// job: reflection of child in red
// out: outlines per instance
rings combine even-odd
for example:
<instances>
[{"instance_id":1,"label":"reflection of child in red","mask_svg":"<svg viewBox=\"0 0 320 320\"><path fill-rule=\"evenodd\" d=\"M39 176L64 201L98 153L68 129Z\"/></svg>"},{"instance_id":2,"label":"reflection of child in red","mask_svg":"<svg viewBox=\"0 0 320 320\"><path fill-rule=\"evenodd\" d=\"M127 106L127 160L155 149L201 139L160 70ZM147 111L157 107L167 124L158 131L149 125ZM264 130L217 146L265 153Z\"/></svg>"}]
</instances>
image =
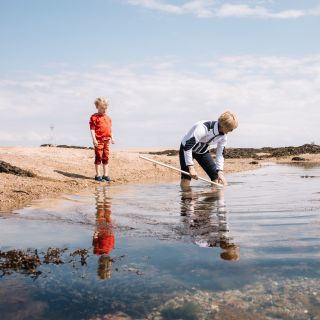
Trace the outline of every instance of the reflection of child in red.
<instances>
[{"instance_id":1,"label":"reflection of child in red","mask_svg":"<svg viewBox=\"0 0 320 320\"><path fill-rule=\"evenodd\" d=\"M100 207L97 211L97 217L96 222L97 228L94 234L93 238L93 242L94 254L100 255L103 254L109 254L114 248L115 243L115 239L111 223L111 213L110 209L100 209Z\"/></svg>"},{"instance_id":2,"label":"reflection of child in red","mask_svg":"<svg viewBox=\"0 0 320 320\"><path fill-rule=\"evenodd\" d=\"M111 215L111 198L107 194L107 189L105 185L101 188L97 187L95 196L96 200L96 228L93 237L92 245L94 254L99 255L97 274L100 279L110 279L112 275L112 265L113 259L108 255L113 251L115 244L115 239L112 222Z\"/></svg>"},{"instance_id":3,"label":"reflection of child in red","mask_svg":"<svg viewBox=\"0 0 320 320\"><path fill-rule=\"evenodd\" d=\"M107 254L111 252L114 248L114 242L115 244L114 235L111 233L103 231L101 232L96 231L94 235L93 241L94 253L95 254L99 255L103 254Z\"/></svg>"}]
</instances>

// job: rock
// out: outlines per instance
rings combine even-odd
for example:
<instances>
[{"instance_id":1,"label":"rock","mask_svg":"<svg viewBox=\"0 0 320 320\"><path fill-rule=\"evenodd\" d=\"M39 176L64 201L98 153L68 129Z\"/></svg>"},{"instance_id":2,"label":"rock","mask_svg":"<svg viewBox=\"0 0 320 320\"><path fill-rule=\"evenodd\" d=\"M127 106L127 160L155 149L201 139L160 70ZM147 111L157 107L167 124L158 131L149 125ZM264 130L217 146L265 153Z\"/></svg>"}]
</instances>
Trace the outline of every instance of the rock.
<instances>
[{"instance_id":1,"label":"rock","mask_svg":"<svg viewBox=\"0 0 320 320\"><path fill-rule=\"evenodd\" d=\"M43 144L39 146L42 147L50 147L63 148L80 149L84 149L91 150L95 148L91 147L81 146L65 145L59 145L47 144Z\"/></svg>"},{"instance_id":2,"label":"rock","mask_svg":"<svg viewBox=\"0 0 320 320\"><path fill-rule=\"evenodd\" d=\"M273 148L269 147L257 148L226 148L224 151L224 156L226 159L247 158L253 158L257 160L263 160L264 158L292 156L302 154L320 154L320 145L312 144L303 144L305 145L294 147L295 146ZM149 154L156 155L160 155L175 156L179 154L179 150L163 150L165 151L153 152L148 152ZM214 157L216 150L212 148L211 152Z\"/></svg>"},{"instance_id":3,"label":"rock","mask_svg":"<svg viewBox=\"0 0 320 320\"><path fill-rule=\"evenodd\" d=\"M53 144L44 144L40 145L40 147L55 147L55 145Z\"/></svg>"},{"instance_id":4,"label":"rock","mask_svg":"<svg viewBox=\"0 0 320 320\"><path fill-rule=\"evenodd\" d=\"M306 159L302 157L296 156L291 159L293 161L306 161Z\"/></svg>"}]
</instances>

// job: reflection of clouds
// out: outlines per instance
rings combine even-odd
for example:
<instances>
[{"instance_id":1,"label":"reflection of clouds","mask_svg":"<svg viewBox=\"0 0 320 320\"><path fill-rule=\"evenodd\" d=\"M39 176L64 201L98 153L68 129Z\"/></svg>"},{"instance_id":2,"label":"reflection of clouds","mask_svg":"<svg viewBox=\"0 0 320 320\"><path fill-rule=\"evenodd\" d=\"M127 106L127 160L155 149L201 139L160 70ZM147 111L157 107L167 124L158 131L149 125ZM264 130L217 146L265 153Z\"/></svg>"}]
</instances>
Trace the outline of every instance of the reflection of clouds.
<instances>
[{"instance_id":1,"label":"reflection of clouds","mask_svg":"<svg viewBox=\"0 0 320 320\"><path fill-rule=\"evenodd\" d=\"M320 176L320 168L308 168L291 165L274 165L254 171L232 174L231 180L241 180L244 184L233 184L227 190L227 208L232 209L232 215L228 215L232 220L232 234L241 248L241 255L245 260L270 261L314 259L319 259L320 254L319 245L319 212L320 208L319 195L319 182L317 178L302 179L301 176Z\"/></svg>"},{"instance_id":2,"label":"reflection of clouds","mask_svg":"<svg viewBox=\"0 0 320 320\"><path fill-rule=\"evenodd\" d=\"M92 241L93 249L94 254L100 255L98 263L98 268L97 273L100 279L106 279L111 278L112 272L112 260L109 255L114 248L115 243L115 239L112 222L111 215L111 198L107 196L107 190L106 185L102 187L97 187L95 196L96 200L96 227L94 232Z\"/></svg>"},{"instance_id":3,"label":"reflection of clouds","mask_svg":"<svg viewBox=\"0 0 320 320\"><path fill-rule=\"evenodd\" d=\"M222 249L221 258L225 260L239 260L239 255L238 248L233 242L229 234L229 229L227 221L227 214L224 200L223 189L212 189L206 192L193 192L191 187L181 191L181 213L183 226L181 232L186 235L189 235L194 243L201 247L219 247Z\"/></svg>"}]
</instances>

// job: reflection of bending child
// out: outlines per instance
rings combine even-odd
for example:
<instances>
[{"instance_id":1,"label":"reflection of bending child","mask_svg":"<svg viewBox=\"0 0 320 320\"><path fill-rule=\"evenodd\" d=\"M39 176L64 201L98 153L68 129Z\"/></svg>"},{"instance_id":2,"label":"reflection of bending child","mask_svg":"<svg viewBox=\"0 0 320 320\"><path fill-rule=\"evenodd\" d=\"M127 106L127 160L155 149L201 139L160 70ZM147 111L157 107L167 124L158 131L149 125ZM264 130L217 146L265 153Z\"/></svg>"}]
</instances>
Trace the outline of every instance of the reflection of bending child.
<instances>
[{"instance_id":1,"label":"reflection of bending child","mask_svg":"<svg viewBox=\"0 0 320 320\"><path fill-rule=\"evenodd\" d=\"M112 273L112 260L109 254L113 251L115 243L115 239L113 229L111 217L111 198L107 197L106 193L107 191L105 185L104 187L96 189L96 228L93 237L93 242L92 242L94 254L101 255L99 259L98 276L102 279L110 278Z\"/></svg>"},{"instance_id":2,"label":"reflection of bending child","mask_svg":"<svg viewBox=\"0 0 320 320\"><path fill-rule=\"evenodd\" d=\"M226 212L223 194L224 190L211 190L206 193L195 193L190 187L184 189L181 193L181 216L183 216L184 229L183 233L190 235L194 243L201 247L219 247L223 250L220 255L223 260L239 260L240 257L238 247L233 243L232 239L229 235L229 229L226 218Z\"/></svg>"}]
</instances>

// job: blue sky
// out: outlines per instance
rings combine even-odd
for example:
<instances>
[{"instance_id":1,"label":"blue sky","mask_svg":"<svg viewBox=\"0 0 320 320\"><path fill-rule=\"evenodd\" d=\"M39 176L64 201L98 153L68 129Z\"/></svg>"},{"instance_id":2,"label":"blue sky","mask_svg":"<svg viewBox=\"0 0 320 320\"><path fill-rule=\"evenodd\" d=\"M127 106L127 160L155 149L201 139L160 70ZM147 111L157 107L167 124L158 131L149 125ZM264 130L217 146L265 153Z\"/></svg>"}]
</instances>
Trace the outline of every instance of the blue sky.
<instances>
[{"instance_id":1,"label":"blue sky","mask_svg":"<svg viewBox=\"0 0 320 320\"><path fill-rule=\"evenodd\" d=\"M202 119L215 119L223 110L232 109L239 115L240 127L229 139L232 146L294 145L314 141L319 143L320 131L317 124L319 118L320 52L318 37L320 26L320 1L254 0L233 1L209 0L178 1L168 0L27 0L1 0L0 23L1 58L0 63L0 145L38 145L48 140L50 123L54 123L56 143L90 145L87 120L94 111L92 100L100 94L109 97L111 104L110 114L113 118L118 147L174 147L179 145L180 138L193 122ZM302 133L295 128L304 126Z\"/></svg>"}]
</instances>

